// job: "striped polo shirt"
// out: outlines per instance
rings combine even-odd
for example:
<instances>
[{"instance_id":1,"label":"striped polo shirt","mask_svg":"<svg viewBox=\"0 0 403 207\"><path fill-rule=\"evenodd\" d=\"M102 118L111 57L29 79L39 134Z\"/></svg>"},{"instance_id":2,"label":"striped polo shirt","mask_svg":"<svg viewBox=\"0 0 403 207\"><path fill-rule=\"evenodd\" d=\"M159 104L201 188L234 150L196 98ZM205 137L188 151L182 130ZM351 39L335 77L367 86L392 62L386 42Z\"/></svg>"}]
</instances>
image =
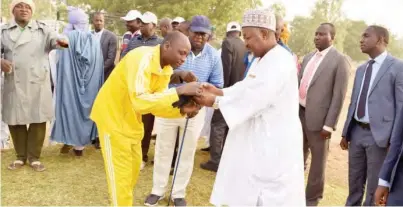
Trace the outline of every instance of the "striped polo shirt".
<instances>
[{"instance_id":1,"label":"striped polo shirt","mask_svg":"<svg viewBox=\"0 0 403 207\"><path fill-rule=\"evenodd\" d=\"M184 64L180 66L177 70L188 70L193 72L197 77L199 82L207 82L219 88L223 88L223 70L221 58L219 54L215 48L206 43L203 49L196 57L193 52L190 52ZM170 84L169 88L176 87L180 84Z\"/></svg>"}]
</instances>

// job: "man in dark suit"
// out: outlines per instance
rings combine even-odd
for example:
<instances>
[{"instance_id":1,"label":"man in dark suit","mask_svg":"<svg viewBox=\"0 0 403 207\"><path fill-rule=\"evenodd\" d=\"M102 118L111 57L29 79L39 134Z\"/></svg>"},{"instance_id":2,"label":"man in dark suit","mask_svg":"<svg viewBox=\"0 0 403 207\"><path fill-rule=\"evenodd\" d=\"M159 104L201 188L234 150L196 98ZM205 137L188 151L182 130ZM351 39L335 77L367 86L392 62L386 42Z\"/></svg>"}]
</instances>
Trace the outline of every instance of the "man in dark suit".
<instances>
[{"instance_id":1,"label":"man in dark suit","mask_svg":"<svg viewBox=\"0 0 403 207\"><path fill-rule=\"evenodd\" d=\"M394 129L392 133L389 150L382 167L379 177L378 187L375 194L375 205L385 204L388 206L403 206L403 141L403 114L400 114L400 118L396 120L396 124L394 125Z\"/></svg>"},{"instance_id":2,"label":"man in dark suit","mask_svg":"<svg viewBox=\"0 0 403 207\"><path fill-rule=\"evenodd\" d=\"M303 129L304 165L306 166L309 151L311 155L311 163L306 190L306 201L308 206L317 206L323 197L325 180L325 171L328 154L331 135L336 128L345 97L347 89L349 73L351 68L349 61L345 56L332 46L336 34L334 25L330 23L323 23L317 29L315 33L314 42L317 50L305 56L299 76L299 90L300 118Z\"/></svg>"},{"instance_id":3,"label":"man in dark suit","mask_svg":"<svg viewBox=\"0 0 403 207\"><path fill-rule=\"evenodd\" d=\"M94 14L93 19L94 32L93 33L95 36L99 38L101 45L102 52L104 60L104 80L106 81L108 77L114 68L115 66L115 62L117 51L117 43L118 45L117 37L115 34L110 31L105 29L104 26L104 14L99 12Z\"/></svg>"},{"instance_id":4,"label":"man in dark suit","mask_svg":"<svg viewBox=\"0 0 403 207\"><path fill-rule=\"evenodd\" d=\"M244 55L246 52L246 48L244 42L240 39L241 31L241 27L239 23L235 22L230 22L227 26L227 32L226 37L222 44L221 58L222 60L224 76L224 89L233 85L237 82L243 79L245 68L243 62ZM228 132L228 127L223 116L219 110L215 110L213 114L211 122L210 143L210 161L201 164L201 168L207 170L216 172L217 171L226 137Z\"/></svg>"},{"instance_id":5,"label":"man in dark suit","mask_svg":"<svg viewBox=\"0 0 403 207\"><path fill-rule=\"evenodd\" d=\"M366 183L366 195L364 206L370 206L375 204L374 194L378 184L378 176L388 150L392 131L396 131L397 127L402 127L401 122L398 121L402 113L403 101L403 73L402 62L388 54L386 50L389 40L389 33L385 28L378 26L369 26L362 35L360 43L362 52L369 55L371 59L357 69L347 117L342 134L342 139L340 145L343 150L348 149L349 155L349 194L346 202L346 206L361 206L363 199ZM387 172L390 164L395 165L392 158L399 150L395 149L399 144L394 144L389 159L385 164L385 171L381 173L381 177L384 181L391 182L391 174Z\"/></svg>"}]
</instances>

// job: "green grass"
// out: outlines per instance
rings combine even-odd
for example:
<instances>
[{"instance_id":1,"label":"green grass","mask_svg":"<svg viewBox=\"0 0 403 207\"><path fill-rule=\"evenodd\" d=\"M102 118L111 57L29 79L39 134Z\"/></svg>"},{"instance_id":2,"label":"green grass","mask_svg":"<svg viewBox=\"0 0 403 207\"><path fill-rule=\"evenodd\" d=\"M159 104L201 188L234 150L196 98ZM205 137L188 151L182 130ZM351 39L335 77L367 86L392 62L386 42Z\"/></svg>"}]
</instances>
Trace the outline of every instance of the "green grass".
<instances>
[{"instance_id":1,"label":"green grass","mask_svg":"<svg viewBox=\"0 0 403 207\"><path fill-rule=\"evenodd\" d=\"M42 161L48 169L40 173L33 171L27 166L17 171L9 171L6 166L14 160L14 152L12 149L1 152L1 206L105 206L109 204L104 168L101 153L92 147L88 147L84 152L84 157L76 157L72 154L68 155L60 155L59 151L60 145L43 148ZM208 153L197 150L193 174L189 185L187 189L187 194L186 198L189 205L198 206L205 206L210 205L209 200L215 177L215 173L205 171L199 168L200 163L208 160ZM345 174L343 167L344 159L338 152L335 157L329 156L327 179L324 199L320 205L344 205L347 193ZM150 164L141 172L140 177L134 192L134 205L138 206L142 205L146 196L150 193L152 185L152 165ZM161 205L167 205L166 201L158 203ZM151 148L149 153L153 152L153 148Z\"/></svg>"}]
</instances>

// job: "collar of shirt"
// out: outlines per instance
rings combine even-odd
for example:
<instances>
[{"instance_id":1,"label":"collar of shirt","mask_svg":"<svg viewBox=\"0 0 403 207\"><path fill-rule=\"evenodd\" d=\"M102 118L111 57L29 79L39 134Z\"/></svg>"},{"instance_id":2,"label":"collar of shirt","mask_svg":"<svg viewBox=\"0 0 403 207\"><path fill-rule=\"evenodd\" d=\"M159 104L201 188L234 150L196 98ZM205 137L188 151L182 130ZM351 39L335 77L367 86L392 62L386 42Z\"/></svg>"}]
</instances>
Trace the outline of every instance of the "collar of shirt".
<instances>
[{"instance_id":1,"label":"collar of shirt","mask_svg":"<svg viewBox=\"0 0 403 207\"><path fill-rule=\"evenodd\" d=\"M101 31L97 32L94 30L94 34L101 36L104 30L103 28Z\"/></svg>"},{"instance_id":2,"label":"collar of shirt","mask_svg":"<svg viewBox=\"0 0 403 207\"><path fill-rule=\"evenodd\" d=\"M318 51L314 54L317 55L318 53L321 54L321 57L325 57L329 51L333 48L333 45L330 46L324 50L320 51L316 50Z\"/></svg>"},{"instance_id":3,"label":"collar of shirt","mask_svg":"<svg viewBox=\"0 0 403 207\"><path fill-rule=\"evenodd\" d=\"M161 68L160 51L160 45L155 46L153 47L155 48L153 53L152 60L151 60L155 65L151 68L151 72L154 74L159 75L169 75L169 76L173 74L173 68L169 65L163 67L165 68Z\"/></svg>"},{"instance_id":4,"label":"collar of shirt","mask_svg":"<svg viewBox=\"0 0 403 207\"><path fill-rule=\"evenodd\" d=\"M382 65L382 64L386 58L388 54L386 50L384 52L379 55L375 58L374 59L375 63L381 65Z\"/></svg>"},{"instance_id":5,"label":"collar of shirt","mask_svg":"<svg viewBox=\"0 0 403 207\"><path fill-rule=\"evenodd\" d=\"M141 35L137 36L137 40L145 41L146 42L152 40L158 39L158 36L154 34L155 35L153 35L147 39L143 38L143 36Z\"/></svg>"},{"instance_id":6,"label":"collar of shirt","mask_svg":"<svg viewBox=\"0 0 403 207\"><path fill-rule=\"evenodd\" d=\"M30 20L29 22L24 28L18 25L14 19L12 20L11 20L9 24L8 29L15 27L17 27L22 31L24 31L27 27L32 28L36 28L36 24L33 23L33 20Z\"/></svg>"},{"instance_id":7,"label":"collar of shirt","mask_svg":"<svg viewBox=\"0 0 403 207\"><path fill-rule=\"evenodd\" d=\"M141 33L140 30L135 31L137 32L132 33L132 37L138 36L142 34Z\"/></svg>"},{"instance_id":8,"label":"collar of shirt","mask_svg":"<svg viewBox=\"0 0 403 207\"><path fill-rule=\"evenodd\" d=\"M194 60L196 58L203 56L206 52L205 53L206 48L206 44L201 51L196 56L193 51L190 52L188 56L189 57L190 57Z\"/></svg>"}]
</instances>

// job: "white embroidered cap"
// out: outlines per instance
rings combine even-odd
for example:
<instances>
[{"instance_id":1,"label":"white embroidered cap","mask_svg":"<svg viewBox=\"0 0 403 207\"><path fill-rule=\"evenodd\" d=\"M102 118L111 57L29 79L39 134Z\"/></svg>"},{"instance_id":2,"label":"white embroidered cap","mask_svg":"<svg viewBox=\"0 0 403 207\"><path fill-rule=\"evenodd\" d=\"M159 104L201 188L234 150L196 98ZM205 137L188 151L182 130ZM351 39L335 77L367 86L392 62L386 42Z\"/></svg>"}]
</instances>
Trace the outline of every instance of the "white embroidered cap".
<instances>
[{"instance_id":1,"label":"white embroidered cap","mask_svg":"<svg viewBox=\"0 0 403 207\"><path fill-rule=\"evenodd\" d=\"M259 9L254 9L256 10L250 10L244 13L243 22L242 27L256 27L268 29L274 31L276 31L276 20L275 15L272 11Z\"/></svg>"}]
</instances>

